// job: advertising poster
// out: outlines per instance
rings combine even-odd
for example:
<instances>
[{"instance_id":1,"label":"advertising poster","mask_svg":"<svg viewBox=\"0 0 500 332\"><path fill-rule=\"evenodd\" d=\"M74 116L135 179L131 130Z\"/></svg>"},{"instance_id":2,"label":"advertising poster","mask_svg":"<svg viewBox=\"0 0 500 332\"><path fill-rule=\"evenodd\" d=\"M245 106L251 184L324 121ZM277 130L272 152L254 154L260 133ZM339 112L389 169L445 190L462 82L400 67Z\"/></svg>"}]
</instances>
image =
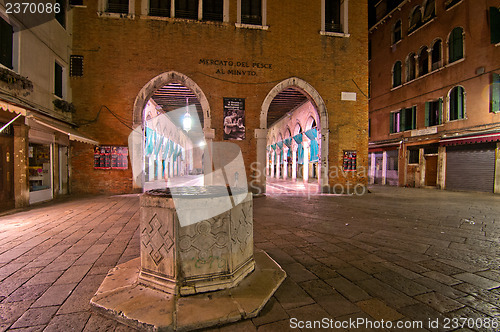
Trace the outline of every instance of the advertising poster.
<instances>
[{"instance_id":1,"label":"advertising poster","mask_svg":"<svg viewBox=\"0 0 500 332\"><path fill-rule=\"evenodd\" d=\"M224 140L245 140L245 98L223 98L223 105L224 127L224 132L223 136Z\"/></svg>"}]
</instances>

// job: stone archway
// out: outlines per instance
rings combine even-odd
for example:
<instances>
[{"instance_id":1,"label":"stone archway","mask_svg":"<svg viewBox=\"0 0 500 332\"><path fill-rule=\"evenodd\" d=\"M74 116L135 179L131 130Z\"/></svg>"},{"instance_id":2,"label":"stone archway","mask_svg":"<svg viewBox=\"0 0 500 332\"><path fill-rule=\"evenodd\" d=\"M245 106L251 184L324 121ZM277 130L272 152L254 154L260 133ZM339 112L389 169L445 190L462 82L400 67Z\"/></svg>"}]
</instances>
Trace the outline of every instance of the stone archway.
<instances>
[{"instance_id":1,"label":"stone archway","mask_svg":"<svg viewBox=\"0 0 500 332\"><path fill-rule=\"evenodd\" d=\"M129 146L135 145L131 152L131 158L133 159L134 187L139 188L143 187L144 181L144 173L141 169L144 162L144 109L146 105L155 92L162 87L170 83L176 83L181 84L185 87L190 89L200 102L203 114L203 131L206 142L209 146L215 136L214 129L211 128L211 115L209 103L205 95L201 89L192 79L185 75L175 71L170 71L161 74L155 77L145 84L138 94L134 102L133 111L133 132L129 138Z\"/></svg>"},{"instance_id":2,"label":"stone archway","mask_svg":"<svg viewBox=\"0 0 500 332\"><path fill-rule=\"evenodd\" d=\"M266 188L266 175L265 171L266 165L266 142L268 126L267 122L269 107L274 98L282 91L291 87L298 89L307 96L313 104L320 118L321 138L321 172L319 182L320 187L323 192L327 192L328 188L328 158L329 126L328 114L325 103L320 95L315 88L311 86L308 82L296 77L292 77L277 84L268 94L264 100L261 108L260 119L260 128L256 130L255 135L257 139L257 162L258 168L256 172L258 176L254 179L261 192L265 194Z\"/></svg>"}]
</instances>

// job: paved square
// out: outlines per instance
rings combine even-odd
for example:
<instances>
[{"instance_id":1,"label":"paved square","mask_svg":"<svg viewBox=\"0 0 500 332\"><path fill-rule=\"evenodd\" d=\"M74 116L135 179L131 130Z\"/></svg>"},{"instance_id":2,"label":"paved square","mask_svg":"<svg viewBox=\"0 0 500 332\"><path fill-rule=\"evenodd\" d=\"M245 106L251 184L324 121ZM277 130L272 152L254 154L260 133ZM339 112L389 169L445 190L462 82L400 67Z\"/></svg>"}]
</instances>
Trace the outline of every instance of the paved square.
<instances>
[{"instance_id":1,"label":"paved square","mask_svg":"<svg viewBox=\"0 0 500 332\"><path fill-rule=\"evenodd\" d=\"M361 318L371 321L389 320L394 323L392 330L397 331L396 324L421 319L425 330L436 330L427 325L430 320L440 319L439 330L443 330L447 318L474 318L476 323L467 326L470 330L493 331L500 328L478 327L477 322L500 322L500 195L384 187L375 186L371 193L363 196L319 196L305 197L274 195L254 199L254 247L267 251L287 272L288 277L257 318L211 330L226 331L287 331L305 321L328 319L340 322ZM119 264L139 256L139 202L137 194L74 199L46 204L21 212L0 217L0 331L127 331L131 329L91 312L89 301L109 270Z\"/></svg>"}]
</instances>

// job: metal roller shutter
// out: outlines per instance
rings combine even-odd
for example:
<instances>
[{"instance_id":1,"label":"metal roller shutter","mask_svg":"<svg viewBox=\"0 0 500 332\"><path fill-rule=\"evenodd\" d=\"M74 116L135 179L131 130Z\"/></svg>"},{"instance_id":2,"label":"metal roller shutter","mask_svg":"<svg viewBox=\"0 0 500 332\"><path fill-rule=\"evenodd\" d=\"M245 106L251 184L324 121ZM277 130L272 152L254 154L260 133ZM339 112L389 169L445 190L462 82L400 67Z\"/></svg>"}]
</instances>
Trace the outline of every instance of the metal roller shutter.
<instances>
[{"instance_id":1,"label":"metal roller shutter","mask_svg":"<svg viewBox=\"0 0 500 332\"><path fill-rule=\"evenodd\" d=\"M491 144L473 144L475 145L455 146L447 147L446 178L446 189L457 190L465 190L476 191L493 192L494 188L495 170L495 146Z\"/></svg>"}]
</instances>

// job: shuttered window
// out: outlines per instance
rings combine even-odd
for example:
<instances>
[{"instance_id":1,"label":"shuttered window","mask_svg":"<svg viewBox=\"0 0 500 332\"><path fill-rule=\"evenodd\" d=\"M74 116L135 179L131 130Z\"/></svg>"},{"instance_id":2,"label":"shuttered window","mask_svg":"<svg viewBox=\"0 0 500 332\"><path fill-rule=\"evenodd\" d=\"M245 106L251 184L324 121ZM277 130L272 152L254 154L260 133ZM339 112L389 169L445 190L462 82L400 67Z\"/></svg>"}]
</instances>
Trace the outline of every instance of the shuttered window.
<instances>
[{"instance_id":1,"label":"shuttered window","mask_svg":"<svg viewBox=\"0 0 500 332\"><path fill-rule=\"evenodd\" d=\"M189 19L193 19L197 20L198 18L198 0L176 0L175 3L175 17Z\"/></svg>"},{"instance_id":2,"label":"shuttered window","mask_svg":"<svg viewBox=\"0 0 500 332\"><path fill-rule=\"evenodd\" d=\"M393 44L394 44L401 40L402 36L402 27L401 20L399 20L395 23L393 31Z\"/></svg>"},{"instance_id":3,"label":"shuttered window","mask_svg":"<svg viewBox=\"0 0 500 332\"><path fill-rule=\"evenodd\" d=\"M500 8L492 7L490 7L490 27L491 39L491 43L494 44L500 43Z\"/></svg>"},{"instance_id":4,"label":"shuttered window","mask_svg":"<svg viewBox=\"0 0 500 332\"><path fill-rule=\"evenodd\" d=\"M129 0L108 0L108 3L107 12L113 13L128 14L129 10Z\"/></svg>"},{"instance_id":5,"label":"shuttered window","mask_svg":"<svg viewBox=\"0 0 500 332\"><path fill-rule=\"evenodd\" d=\"M465 93L463 87L455 87L450 91L449 110L449 117L450 121L459 119L463 119L465 114L465 102L464 95Z\"/></svg>"},{"instance_id":6,"label":"shuttered window","mask_svg":"<svg viewBox=\"0 0 500 332\"><path fill-rule=\"evenodd\" d=\"M171 0L150 0L149 15L151 16L170 17L170 13L171 7L170 9L171 4Z\"/></svg>"},{"instance_id":7,"label":"shuttered window","mask_svg":"<svg viewBox=\"0 0 500 332\"><path fill-rule=\"evenodd\" d=\"M449 38L449 63L451 63L463 58L463 29L459 27L455 27L452 31Z\"/></svg>"},{"instance_id":8,"label":"shuttered window","mask_svg":"<svg viewBox=\"0 0 500 332\"><path fill-rule=\"evenodd\" d=\"M12 69L13 68L12 64L13 42L13 29L11 25L1 18L0 19L0 63L5 66Z\"/></svg>"},{"instance_id":9,"label":"shuttered window","mask_svg":"<svg viewBox=\"0 0 500 332\"><path fill-rule=\"evenodd\" d=\"M55 63L54 82L54 93L57 97L63 98L63 70L61 66L57 63Z\"/></svg>"},{"instance_id":10,"label":"shuttered window","mask_svg":"<svg viewBox=\"0 0 500 332\"><path fill-rule=\"evenodd\" d=\"M490 87L490 111L495 113L500 112L500 74L494 73L492 73L492 83Z\"/></svg>"},{"instance_id":11,"label":"shuttered window","mask_svg":"<svg viewBox=\"0 0 500 332\"><path fill-rule=\"evenodd\" d=\"M439 99L435 101L430 101L425 103L425 125L426 127L438 125L442 123L442 117L443 101L441 97L440 99Z\"/></svg>"},{"instance_id":12,"label":"shuttered window","mask_svg":"<svg viewBox=\"0 0 500 332\"><path fill-rule=\"evenodd\" d=\"M223 0L203 0L203 20L214 21L223 21Z\"/></svg>"},{"instance_id":13,"label":"shuttered window","mask_svg":"<svg viewBox=\"0 0 500 332\"><path fill-rule=\"evenodd\" d=\"M245 24L258 25L262 25L262 5L261 0L241 0L241 23Z\"/></svg>"}]
</instances>

